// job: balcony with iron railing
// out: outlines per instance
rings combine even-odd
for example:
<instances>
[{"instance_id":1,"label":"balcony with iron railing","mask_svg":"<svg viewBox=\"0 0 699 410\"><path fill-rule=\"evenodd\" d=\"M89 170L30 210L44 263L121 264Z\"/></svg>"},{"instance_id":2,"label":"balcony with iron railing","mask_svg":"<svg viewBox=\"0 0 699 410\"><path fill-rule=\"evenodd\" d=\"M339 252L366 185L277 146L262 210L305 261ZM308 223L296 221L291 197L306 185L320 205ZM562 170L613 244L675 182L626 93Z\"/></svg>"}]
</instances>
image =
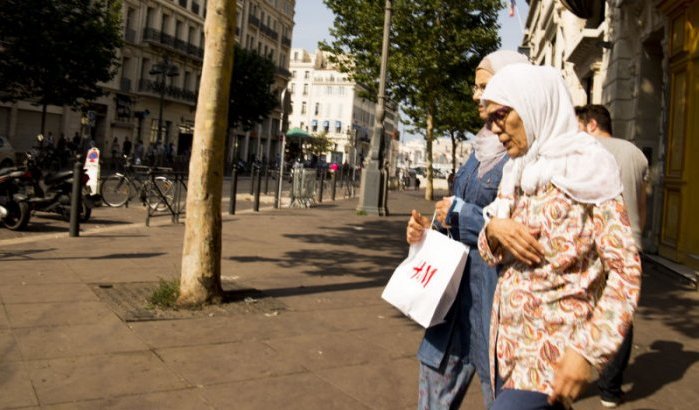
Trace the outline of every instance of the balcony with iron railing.
<instances>
[{"instance_id":1,"label":"balcony with iron railing","mask_svg":"<svg viewBox=\"0 0 699 410\"><path fill-rule=\"evenodd\" d=\"M203 50L202 48L186 42L171 35L165 34L158 30L148 27L144 29L143 40L159 46L165 46L173 50L180 52L181 54L196 58L200 60L203 59Z\"/></svg>"},{"instance_id":2,"label":"balcony with iron railing","mask_svg":"<svg viewBox=\"0 0 699 410\"><path fill-rule=\"evenodd\" d=\"M279 37L278 33L271 28L265 25L266 24L261 24L260 27L260 31L265 35L271 38L276 41Z\"/></svg>"},{"instance_id":3,"label":"balcony with iron railing","mask_svg":"<svg viewBox=\"0 0 699 410\"><path fill-rule=\"evenodd\" d=\"M139 81L139 92L146 93L156 96L158 96L162 93L164 97L167 97L172 100L179 100L196 103L198 92L179 87L168 85L158 81L154 81L150 79L142 78Z\"/></svg>"},{"instance_id":4,"label":"balcony with iron railing","mask_svg":"<svg viewBox=\"0 0 699 410\"><path fill-rule=\"evenodd\" d=\"M249 16L249 23L254 26L257 27L259 27L260 26L260 22L259 18L251 14Z\"/></svg>"}]
</instances>

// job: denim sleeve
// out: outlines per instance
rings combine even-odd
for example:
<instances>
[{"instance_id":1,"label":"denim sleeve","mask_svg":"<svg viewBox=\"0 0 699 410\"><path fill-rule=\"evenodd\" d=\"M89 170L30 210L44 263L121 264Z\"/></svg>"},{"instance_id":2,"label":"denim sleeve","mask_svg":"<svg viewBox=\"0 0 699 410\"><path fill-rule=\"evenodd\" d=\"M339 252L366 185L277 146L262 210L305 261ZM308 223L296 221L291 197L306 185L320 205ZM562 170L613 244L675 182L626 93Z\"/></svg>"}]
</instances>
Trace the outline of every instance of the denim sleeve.
<instances>
[{"instance_id":1,"label":"denim sleeve","mask_svg":"<svg viewBox=\"0 0 699 410\"><path fill-rule=\"evenodd\" d=\"M455 198L453 202L452 207L449 213L449 219L452 236L469 246L476 247L478 242L478 236L484 224L483 212L482 208L474 204L466 202L459 198Z\"/></svg>"}]
</instances>

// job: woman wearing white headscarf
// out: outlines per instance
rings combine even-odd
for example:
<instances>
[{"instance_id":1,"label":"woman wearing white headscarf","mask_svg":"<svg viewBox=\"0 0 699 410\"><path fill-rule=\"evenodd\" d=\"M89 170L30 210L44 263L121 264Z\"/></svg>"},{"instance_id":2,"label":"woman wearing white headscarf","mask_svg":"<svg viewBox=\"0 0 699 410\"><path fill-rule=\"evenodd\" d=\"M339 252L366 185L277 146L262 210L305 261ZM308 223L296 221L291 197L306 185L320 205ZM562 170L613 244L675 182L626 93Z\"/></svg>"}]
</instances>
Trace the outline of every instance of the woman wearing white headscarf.
<instances>
[{"instance_id":1,"label":"woman wearing white headscarf","mask_svg":"<svg viewBox=\"0 0 699 410\"><path fill-rule=\"evenodd\" d=\"M492 78L483 94L487 117L486 124L497 135L511 159L505 165L497 199L484 210L484 216L489 219L479 237L479 251L488 264L502 264L494 299L490 338L490 360L492 379L498 391L493 409L533 409L556 408L577 398L587 380L591 366L601 368L615 352L631 322L640 292L641 263L621 195L622 187L619 170L612 156L591 136L579 132L572 102L560 72L555 68L516 64L506 67Z\"/></svg>"},{"instance_id":2,"label":"woman wearing white headscarf","mask_svg":"<svg viewBox=\"0 0 699 410\"><path fill-rule=\"evenodd\" d=\"M486 408L493 402L488 361L488 336L492 298L497 278L495 269L486 265L477 250L477 237L484 223L482 211L495 197L502 173L502 168L507 159L504 148L493 133L484 128L476 136L474 143L474 152L456 174L454 180L454 197L444 198L436 204L437 219L444 227L448 226L454 239L462 241L471 248L457 297L445 322L427 329L417 355L420 363L419 409L459 408L474 373L478 372ZM485 57L477 67L473 92L474 103L479 104L479 115L485 120L485 112L479 103L482 91L494 73L509 64L527 62L526 57L516 52L503 50L492 53ZM406 232L409 244L420 240L424 231L430 224L414 210Z\"/></svg>"}]
</instances>

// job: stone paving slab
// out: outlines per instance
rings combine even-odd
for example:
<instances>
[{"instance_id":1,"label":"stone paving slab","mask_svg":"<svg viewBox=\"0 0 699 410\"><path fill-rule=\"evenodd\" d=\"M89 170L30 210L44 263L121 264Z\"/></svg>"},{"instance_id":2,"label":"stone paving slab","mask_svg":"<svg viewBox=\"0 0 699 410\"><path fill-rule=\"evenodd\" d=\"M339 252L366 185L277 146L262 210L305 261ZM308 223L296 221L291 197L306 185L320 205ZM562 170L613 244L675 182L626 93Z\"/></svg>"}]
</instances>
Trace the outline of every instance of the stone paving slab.
<instances>
[{"instance_id":1,"label":"stone paving slab","mask_svg":"<svg viewBox=\"0 0 699 410\"><path fill-rule=\"evenodd\" d=\"M417 382L418 371L417 360L410 358L406 358L388 362L378 363L371 363L345 367L338 367L317 372L318 376L371 409L404 409L409 407L417 408Z\"/></svg>"},{"instance_id":2,"label":"stone paving slab","mask_svg":"<svg viewBox=\"0 0 699 410\"><path fill-rule=\"evenodd\" d=\"M89 410L100 409L123 410L196 410L215 409L202 396L203 390L199 388L189 388L187 389L173 390L154 393L123 396L100 400L95 400L76 402L45 406L41 409L52 410Z\"/></svg>"},{"instance_id":3,"label":"stone paving slab","mask_svg":"<svg viewBox=\"0 0 699 410\"><path fill-rule=\"evenodd\" d=\"M360 410L369 408L351 397L333 385L310 373L297 374L231 383L209 387L204 390L207 399L219 409L253 410L264 409L314 410L324 410L328 409L341 410Z\"/></svg>"},{"instance_id":4,"label":"stone paving slab","mask_svg":"<svg viewBox=\"0 0 699 410\"><path fill-rule=\"evenodd\" d=\"M61 302L57 303L10 304L6 305L7 313L13 328L52 326L95 324L114 316L113 312L108 309L103 303L97 302Z\"/></svg>"},{"instance_id":5,"label":"stone paving slab","mask_svg":"<svg viewBox=\"0 0 699 410\"><path fill-rule=\"evenodd\" d=\"M296 361L278 352L267 344L262 342L245 342L218 344L201 344L193 346L161 349L157 350L157 354L174 370L196 386L206 386L228 382L263 378L305 372L305 368Z\"/></svg>"},{"instance_id":6,"label":"stone paving slab","mask_svg":"<svg viewBox=\"0 0 699 410\"><path fill-rule=\"evenodd\" d=\"M2 295L3 303L7 305L15 303L19 304L30 303L61 302L71 302L78 301L93 302L98 300L97 296L84 284L72 284L59 283L55 284L17 285L0 286L0 295Z\"/></svg>"},{"instance_id":7,"label":"stone paving slab","mask_svg":"<svg viewBox=\"0 0 699 410\"><path fill-rule=\"evenodd\" d=\"M28 369L32 383L41 404L57 404L137 394L144 394L189 387L188 383L176 374L153 353L140 351L120 354L111 354L31 361L27 363Z\"/></svg>"},{"instance_id":8,"label":"stone paving slab","mask_svg":"<svg viewBox=\"0 0 699 410\"><path fill-rule=\"evenodd\" d=\"M39 327L29 327L14 329L13 331L20 349L24 358L33 360L72 357L144 350L145 346L119 319L113 316L107 316L102 321L90 324L63 326Z\"/></svg>"},{"instance_id":9,"label":"stone paving slab","mask_svg":"<svg viewBox=\"0 0 699 410\"><path fill-rule=\"evenodd\" d=\"M35 406L39 403L32 384L29 377L29 374L24 363L20 361L12 361L3 359L0 363L0 407L5 408L16 408L30 406ZM0 338L0 349L2 349L2 341Z\"/></svg>"}]
</instances>

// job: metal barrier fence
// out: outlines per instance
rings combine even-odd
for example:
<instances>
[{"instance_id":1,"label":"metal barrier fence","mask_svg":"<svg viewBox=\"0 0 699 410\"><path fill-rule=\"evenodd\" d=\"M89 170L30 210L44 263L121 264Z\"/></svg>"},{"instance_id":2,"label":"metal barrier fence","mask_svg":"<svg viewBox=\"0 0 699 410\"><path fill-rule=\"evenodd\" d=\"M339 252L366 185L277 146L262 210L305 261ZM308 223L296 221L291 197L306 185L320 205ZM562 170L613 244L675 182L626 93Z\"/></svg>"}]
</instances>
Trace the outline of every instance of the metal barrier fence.
<instances>
[{"instance_id":1,"label":"metal barrier fence","mask_svg":"<svg viewBox=\"0 0 699 410\"><path fill-rule=\"evenodd\" d=\"M316 204L315 198L317 185L316 176L316 170L309 168L294 168L293 171L292 187L291 192L290 208L299 207L310 207Z\"/></svg>"}]
</instances>

